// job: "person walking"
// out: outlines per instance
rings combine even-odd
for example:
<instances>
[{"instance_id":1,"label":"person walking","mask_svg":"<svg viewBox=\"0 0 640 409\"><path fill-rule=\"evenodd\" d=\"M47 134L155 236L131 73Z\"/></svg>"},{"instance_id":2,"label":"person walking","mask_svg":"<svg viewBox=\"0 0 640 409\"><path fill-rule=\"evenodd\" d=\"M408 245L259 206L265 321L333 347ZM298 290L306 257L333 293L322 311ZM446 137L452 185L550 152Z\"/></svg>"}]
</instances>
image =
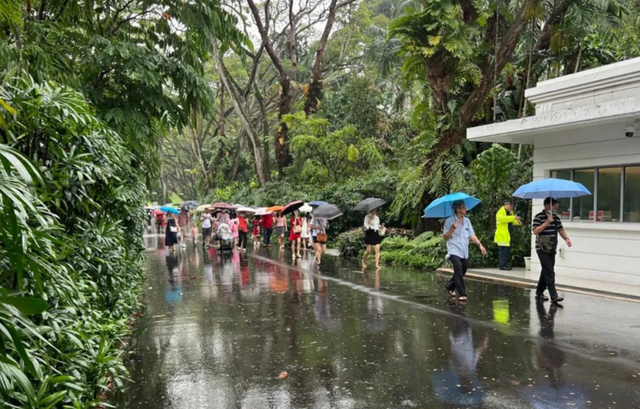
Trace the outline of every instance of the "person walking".
<instances>
[{"instance_id":1,"label":"person walking","mask_svg":"<svg viewBox=\"0 0 640 409\"><path fill-rule=\"evenodd\" d=\"M505 271L509 271L513 268L509 265L511 250L511 237L515 226L521 225L521 217L513 214L513 205L511 201L505 201L503 206L498 211L496 214L496 229L494 238L494 242L499 246L499 269Z\"/></svg>"},{"instance_id":2,"label":"person walking","mask_svg":"<svg viewBox=\"0 0 640 409\"><path fill-rule=\"evenodd\" d=\"M192 222L191 225L192 225L191 232L192 241L194 246L197 245L197 235L198 237L197 227L195 222Z\"/></svg>"},{"instance_id":3,"label":"person walking","mask_svg":"<svg viewBox=\"0 0 640 409\"><path fill-rule=\"evenodd\" d=\"M302 249L306 251L307 247L311 247L310 240L310 230L309 225L310 227L309 218L310 216L306 215L301 217L302 221L302 227L300 236L301 238L301 243Z\"/></svg>"},{"instance_id":4,"label":"person walking","mask_svg":"<svg viewBox=\"0 0 640 409\"><path fill-rule=\"evenodd\" d=\"M291 243L292 257L293 259L297 258L301 258L301 235L303 227L303 221L296 210L290 218L290 226L291 224L289 239ZM296 244L297 246L297 253L296 250Z\"/></svg>"},{"instance_id":5,"label":"person walking","mask_svg":"<svg viewBox=\"0 0 640 409\"><path fill-rule=\"evenodd\" d=\"M229 225L231 229L233 240L233 247L237 247L238 245L239 235L238 224L239 222L237 217L233 212L232 214L229 223Z\"/></svg>"},{"instance_id":6,"label":"person walking","mask_svg":"<svg viewBox=\"0 0 640 409\"><path fill-rule=\"evenodd\" d=\"M367 260L373 246L375 253L375 257L376 269L380 269L380 245L382 241L381 230L384 229L384 225L381 225L379 218L377 215L377 209L373 209L365 216L364 223L365 242L366 248L362 262L362 267L364 271L367 266Z\"/></svg>"},{"instance_id":7,"label":"person walking","mask_svg":"<svg viewBox=\"0 0 640 409\"><path fill-rule=\"evenodd\" d=\"M326 251L327 236L326 233L329 227L329 222L325 219L317 218L313 217L310 223L311 233L313 239L313 243L315 252L315 262L319 268L321 264L321 260Z\"/></svg>"},{"instance_id":8,"label":"person walking","mask_svg":"<svg viewBox=\"0 0 640 409\"><path fill-rule=\"evenodd\" d=\"M267 214L262 216L261 215L260 223L260 227L263 232L263 238L265 247L270 247L270 239L273 227L273 214Z\"/></svg>"},{"instance_id":9,"label":"person walking","mask_svg":"<svg viewBox=\"0 0 640 409\"><path fill-rule=\"evenodd\" d=\"M167 225L165 231L165 246L170 248L172 252L175 251L175 246L178 242L178 230L179 232L178 226L176 220L172 214L168 215Z\"/></svg>"},{"instance_id":10,"label":"person walking","mask_svg":"<svg viewBox=\"0 0 640 409\"><path fill-rule=\"evenodd\" d=\"M247 242L248 230L249 232L248 222L244 214L239 214L237 217L237 221L238 243L238 247L239 251L246 252Z\"/></svg>"},{"instance_id":11,"label":"person walking","mask_svg":"<svg viewBox=\"0 0 640 409\"><path fill-rule=\"evenodd\" d=\"M536 236L536 249L542 268L536 291L536 300L540 302L550 300L543 292L548 289L550 297L553 303L564 301L564 297L558 295L555 285L555 259L558 242L558 234L564 239L568 247L572 247L572 242L568 236L557 214L558 205L558 201L552 198L547 198L544 202L544 210L536 215L533 220L533 232Z\"/></svg>"},{"instance_id":12,"label":"person walking","mask_svg":"<svg viewBox=\"0 0 640 409\"><path fill-rule=\"evenodd\" d=\"M189 233L188 228L189 214L186 208L182 207L178 216L177 221L179 229L179 235L178 239L180 244L182 248L186 248L186 241Z\"/></svg>"},{"instance_id":13,"label":"person walking","mask_svg":"<svg viewBox=\"0 0 640 409\"><path fill-rule=\"evenodd\" d=\"M211 238L212 226L212 218L211 211L208 207L201 217L203 242L203 247L209 247Z\"/></svg>"},{"instance_id":14,"label":"person walking","mask_svg":"<svg viewBox=\"0 0 640 409\"><path fill-rule=\"evenodd\" d=\"M279 247L280 249L284 249L284 236L287 231L287 224L285 216L278 212L275 215L275 233L278 239Z\"/></svg>"},{"instance_id":15,"label":"person walking","mask_svg":"<svg viewBox=\"0 0 640 409\"><path fill-rule=\"evenodd\" d=\"M260 243L260 218L256 216L254 216L252 223L253 228L252 232L252 236L253 246L255 248L259 247Z\"/></svg>"},{"instance_id":16,"label":"person walking","mask_svg":"<svg viewBox=\"0 0 640 409\"><path fill-rule=\"evenodd\" d=\"M443 238L446 242L449 259L453 265L454 269L453 278L444 286L452 297L457 295L459 301L466 302L467 298L464 277L468 268L469 248L469 240L475 243L479 248L484 257L487 251L476 236L470 220L466 217L467 209L465 202L461 199L452 203L454 215L445 220L443 232Z\"/></svg>"},{"instance_id":17,"label":"person walking","mask_svg":"<svg viewBox=\"0 0 640 409\"><path fill-rule=\"evenodd\" d=\"M159 212L155 214L156 232L158 234L162 234L164 233L163 226L164 226L165 214L163 213Z\"/></svg>"}]
</instances>

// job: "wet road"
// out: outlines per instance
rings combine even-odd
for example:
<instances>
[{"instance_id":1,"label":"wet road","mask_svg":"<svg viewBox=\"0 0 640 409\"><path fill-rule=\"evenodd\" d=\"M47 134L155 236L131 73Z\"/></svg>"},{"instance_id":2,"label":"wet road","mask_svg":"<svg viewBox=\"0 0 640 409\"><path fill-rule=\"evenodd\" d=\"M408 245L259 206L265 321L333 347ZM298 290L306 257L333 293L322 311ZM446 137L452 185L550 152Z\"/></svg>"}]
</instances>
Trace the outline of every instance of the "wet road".
<instances>
[{"instance_id":1,"label":"wet road","mask_svg":"<svg viewBox=\"0 0 640 409\"><path fill-rule=\"evenodd\" d=\"M148 282L145 292L145 310L132 339L130 365L132 384L116 403L119 408L463 408L640 408L640 305L568 293L564 308L536 305L529 290L482 282L468 282L469 301L466 307L449 303L442 287L447 277L403 268L386 268L380 273L359 271L356 264L327 256L320 272L312 269L310 255L294 264L288 251L260 249L252 254L221 257L216 251L190 248L168 255L158 238L146 237Z\"/></svg>"}]
</instances>

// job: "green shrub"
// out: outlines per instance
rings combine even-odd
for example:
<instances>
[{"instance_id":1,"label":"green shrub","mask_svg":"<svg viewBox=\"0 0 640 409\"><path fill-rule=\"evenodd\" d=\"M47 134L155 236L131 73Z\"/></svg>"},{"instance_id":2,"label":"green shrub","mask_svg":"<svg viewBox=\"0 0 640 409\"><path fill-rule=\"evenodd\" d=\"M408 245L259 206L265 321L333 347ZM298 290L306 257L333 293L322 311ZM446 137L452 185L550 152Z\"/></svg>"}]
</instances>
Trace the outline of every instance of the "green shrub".
<instances>
[{"instance_id":1,"label":"green shrub","mask_svg":"<svg viewBox=\"0 0 640 409\"><path fill-rule=\"evenodd\" d=\"M337 247L342 257L357 257L363 252L364 248L364 233L362 228L357 228L341 233L337 238Z\"/></svg>"},{"instance_id":2,"label":"green shrub","mask_svg":"<svg viewBox=\"0 0 640 409\"><path fill-rule=\"evenodd\" d=\"M382 241L381 252L381 258L384 262L392 264L407 265L412 267L428 269L435 269L445 265L446 246L444 241L440 235L430 231L428 231L411 240L404 237L390 237Z\"/></svg>"}]
</instances>

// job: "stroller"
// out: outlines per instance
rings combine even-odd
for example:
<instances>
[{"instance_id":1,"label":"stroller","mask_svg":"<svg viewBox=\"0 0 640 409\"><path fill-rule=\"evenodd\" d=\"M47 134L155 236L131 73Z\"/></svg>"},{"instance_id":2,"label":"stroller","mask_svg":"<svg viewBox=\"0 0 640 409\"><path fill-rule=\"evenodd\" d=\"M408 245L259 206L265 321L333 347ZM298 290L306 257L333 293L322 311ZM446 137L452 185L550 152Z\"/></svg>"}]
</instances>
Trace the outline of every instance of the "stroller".
<instances>
[{"instance_id":1,"label":"stroller","mask_svg":"<svg viewBox=\"0 0 640 409\"><path fill-rule=\"evenodd\" d=\"M231 253L232 251L233 237L231 228L228 224L224 223L220 223L217 229L217 237L220 243L220 249L219 249L221 253Z\"/></svg>"}]
</instances>

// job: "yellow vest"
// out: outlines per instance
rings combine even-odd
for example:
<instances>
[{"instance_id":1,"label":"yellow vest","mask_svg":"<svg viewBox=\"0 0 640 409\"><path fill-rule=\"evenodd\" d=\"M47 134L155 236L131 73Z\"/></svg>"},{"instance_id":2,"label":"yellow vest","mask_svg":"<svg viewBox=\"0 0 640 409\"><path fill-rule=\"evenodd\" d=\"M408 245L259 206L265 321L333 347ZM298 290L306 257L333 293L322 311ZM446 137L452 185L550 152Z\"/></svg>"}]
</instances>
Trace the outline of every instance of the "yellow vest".
<instances>
[{"instance_id":1,"label":"yellow vest","mask_svg":"<svg viewBox=\"0 0 640 409\"><path fill-rule=\"evenodd\" d=\"M513 223L515 226L520 225L520 223L515 219L515 215L508 215L504 206L499 209L499 210L496 214L496 229L494 238L494 242L498 244L498 246L510 246L511 237L509 231L509 223Z\"/></svg>"}]
</instances>

